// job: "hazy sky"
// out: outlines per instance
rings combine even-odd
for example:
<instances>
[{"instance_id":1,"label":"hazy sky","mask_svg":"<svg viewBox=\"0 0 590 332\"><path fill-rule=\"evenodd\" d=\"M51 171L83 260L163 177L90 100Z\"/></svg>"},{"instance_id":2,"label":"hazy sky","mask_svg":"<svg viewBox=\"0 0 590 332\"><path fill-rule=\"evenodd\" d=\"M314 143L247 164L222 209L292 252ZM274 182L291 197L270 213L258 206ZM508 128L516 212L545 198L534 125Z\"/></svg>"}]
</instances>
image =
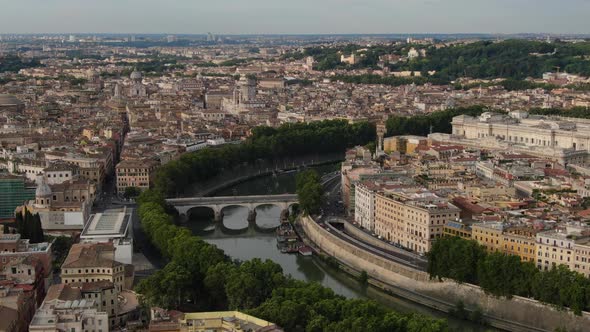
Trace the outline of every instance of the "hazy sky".
<instances>
[{"instance_id":1,"label":"hazy sky","mask_svg":"<svg viewBox=\"0 0 590 332\"><path fill-rule=\"evenodd\" d=\"M128 33L202 33L211 32L220 34L323 33L511 33L524 32L577 33L590 33L590 0L0 0L0 33L56 33L79 32Z\"/></svg>"}]
</instances>

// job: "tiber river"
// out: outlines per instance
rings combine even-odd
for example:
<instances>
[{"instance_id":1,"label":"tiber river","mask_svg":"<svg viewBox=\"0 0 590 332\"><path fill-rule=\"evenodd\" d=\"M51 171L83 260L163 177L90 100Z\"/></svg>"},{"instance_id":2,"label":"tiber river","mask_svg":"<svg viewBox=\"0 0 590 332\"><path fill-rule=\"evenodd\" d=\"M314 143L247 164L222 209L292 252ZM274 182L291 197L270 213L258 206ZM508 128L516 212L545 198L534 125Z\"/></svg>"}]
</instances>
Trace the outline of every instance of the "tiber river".
<instances>
[{"instance_id":1,"label":"tiber river","mask_svg":"<svg viewBox=\"0 0 590 332\"><path fill-rule=\"evenodd\" d=\"M314 256L306 257L296 254L283 254L277 249L274 228L279 225L280 210L277 206L265 205L257 208L256 224L249 224L247 220L248 212L246 207L232 206L228 207L223 210L224 215L222 223L216 223L213 219L212 211L205 209L192 209L191 214L191 219L187 226L191 228L194 234L201 236L204 240L220 248L233 259L248 260L253 258L270 259L282 266L284 272L297 279L318 282L327 287L331 288L336 293L349 298L367 298L372 299L399 312L410 313L420 313L428 316L447 319L452 329L459 331L498 331L494 328L483 327L460 320L440 312L414 303L401 298L388 295L372 287L361 286L357 281L346 274L330 267ZM277 175L254 179L219 192L218 196L295 193L295 173L284 173ZM336 165L318 167L317 171L322 174L334 171Z\"/></svg>"}]
</instances>

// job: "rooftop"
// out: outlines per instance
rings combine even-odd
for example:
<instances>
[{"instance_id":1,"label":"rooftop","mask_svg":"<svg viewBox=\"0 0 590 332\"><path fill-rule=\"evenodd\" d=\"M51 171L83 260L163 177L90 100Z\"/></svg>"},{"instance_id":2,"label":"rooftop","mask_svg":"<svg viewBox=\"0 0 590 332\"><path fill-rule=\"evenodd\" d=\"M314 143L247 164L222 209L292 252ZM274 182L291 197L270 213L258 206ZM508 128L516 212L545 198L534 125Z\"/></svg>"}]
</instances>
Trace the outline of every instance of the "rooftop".
<instances>
[{"instance_id":1,"label":"rooftop","mask_svg":"<svg viewBox=\"0 0 590 332\"><path fill-rule=\"evenodd\" d=\"M114 247L112 243L79 243L73 245L69 252L67 257L62 266L62 268L97 267L106 267L111 268L122 264L115 261L114 258Z\"/></svg>"},{"instance_id":2,"label":"rooftop","mask_svg":"<svg viewBox=\"0 0 590 332\"><path fill-rule=\"evenodd\" d=\"M190 313L186 313L184 317L184 321L193 321L193 326L206 326L213 328L214 326L223 331L231 331L235 330L248 331L280 332L284 331L274 324L270 322L236 311L224 311L220 312L210 312ZM226 324L231 324L238 328L236 329L229 330Z\"/></svg>"},{"instance_id":3,"label":"rooftop","mask_svg":"<svg viewBox=\"0 0 590 332\"><path fill-rule=\"evenodd\" d=\"M131 216L131 212L125 207L122 209L113 209L105 210L104 212L91 215L81 235L81 239L99 236L122 237L126 236Z\"/></svg>"},{"instance_id":4,"label":"rooftop","mask_svg":"<svg viewBox=\"0 0 590 332\"><path fill-rule=\"evenodd\" d=\"M0 94L0 106L4 106L21 105L24 103L15 97L16 96L5 94Z\"/></svg>"}]
</instances>

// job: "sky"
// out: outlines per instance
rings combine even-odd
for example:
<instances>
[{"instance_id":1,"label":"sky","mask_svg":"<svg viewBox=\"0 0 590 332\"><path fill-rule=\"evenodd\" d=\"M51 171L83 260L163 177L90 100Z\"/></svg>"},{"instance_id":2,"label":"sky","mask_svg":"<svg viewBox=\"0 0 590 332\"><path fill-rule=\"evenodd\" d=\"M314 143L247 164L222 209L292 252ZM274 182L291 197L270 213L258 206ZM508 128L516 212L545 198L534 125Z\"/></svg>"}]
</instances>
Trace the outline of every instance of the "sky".
<instances>
[{"instance_id":1,"label":"sky","mask_svg":"<svg viewBox=\"0 0 590 332\"><path fill-rule=\"evenodd\" d=\"M200 34L210 32L217 34L269 34L420 33L541 33L590 34L590 0L205 0L0 0L0 33L135 33Z\"/></svg>"}]
</instances>

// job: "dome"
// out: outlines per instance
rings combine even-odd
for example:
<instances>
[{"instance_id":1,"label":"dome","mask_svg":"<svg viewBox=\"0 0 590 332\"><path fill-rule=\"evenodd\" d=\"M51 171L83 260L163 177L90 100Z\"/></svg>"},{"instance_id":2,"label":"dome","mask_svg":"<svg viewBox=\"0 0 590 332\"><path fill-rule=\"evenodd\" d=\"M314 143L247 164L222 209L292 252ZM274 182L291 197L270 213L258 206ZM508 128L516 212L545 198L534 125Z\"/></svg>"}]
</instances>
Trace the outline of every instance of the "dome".
<instances>
[{"instance_id":1,"label":"dome","mask_svg":"<svg viewBox=\"0 0 590 332\"><path fill-rule=\"evenodd\" d=\"M95 71L92 69L88 69L86 72L86 77L89 79L93 79L99 77L99 74Z\"/></svg>"},{"instance_id":2,"label":"dome","mask_svg":"<svg viewBox=\"0 0 590 332\"><path fill-rule=\"evenodd\" d=\"M49 186L45 180L44 176L42 175L38 175L36 179L37 184L36 193L36 197L44 197L51 196L52 192L51 188Z\"/></svg>"},{"instance_id":3,"label":"dome","mask_svg":"<svg viewBox=\"0 0 590 332\"><path fill-rule=\"evenodd\" d=\"M0 106L8 106L19 105L23 105L23 102L16 98L15 96L6 94L0 94Z\"/></svg>"},{"instance_id":4,"label":"dome","mask_svg":"<svg viewBox=\"0 0 590 332\"><path fill-rule=\"evenodd\" d=\"M134 80L138 80L142 78L142 73L136 70L131 73L130 78Z\"/></svg>"}]
</instances>

